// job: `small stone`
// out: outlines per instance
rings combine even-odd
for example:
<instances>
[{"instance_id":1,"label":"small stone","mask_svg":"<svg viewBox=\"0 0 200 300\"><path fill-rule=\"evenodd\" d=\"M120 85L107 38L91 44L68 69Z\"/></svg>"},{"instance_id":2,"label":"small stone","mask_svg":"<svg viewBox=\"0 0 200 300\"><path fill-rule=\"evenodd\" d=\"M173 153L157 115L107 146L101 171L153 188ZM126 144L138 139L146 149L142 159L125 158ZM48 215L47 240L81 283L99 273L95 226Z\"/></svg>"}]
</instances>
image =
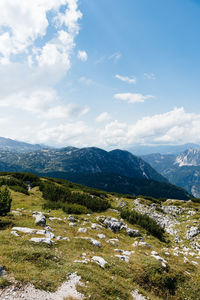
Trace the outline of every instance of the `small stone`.
<instances>
[{"instance_id":1,"label":"small stone","mask_svg":"<svg viewBox=\"0 0 200 300\"><path fill-rule=\"evenodd\" d=\"M69 216L67 220L74 223L76 222L76 218L75 220L74 216L70 215Z\"/></svg>"},{"instance_id":2,"label":"small stone","mask_svg":"<svg viewBox=\"0 0 200 300\"><path fill-rule=\"evenodd\" d=\"M11 231L11 234L17 237L19 237L19 234L15 231Z\"/></svg>"},{"instance_id":3,"label":"small stone","mask_svg":"<svg viewBox=\"0 0 200 300\"><path fill-rule=\"evenodd\" d=\"M73 227L77 226L77 223L74 223L70 222L69 225L71 227Z\"/></svg>"},{"instance_id":4,"label":"small stone","mask_svg":"<svg viewBox=\"0 0 200 300\"><path fill-rule=\"evenodd\" d=\"M99 237L97 238L104 239L107 237L103 234L98 234L97 236Z\"/></svg>"},{"instance_id":5,"label":"small stone","mask_svg":"<svg viewBox=\"0 0 200 300\"><path fill-rule=\"evenodd\" d=\"M85 228L79 228L78 231L80 233L86 233L87 231L87 229Z\"/></svg>"}]
</instances>

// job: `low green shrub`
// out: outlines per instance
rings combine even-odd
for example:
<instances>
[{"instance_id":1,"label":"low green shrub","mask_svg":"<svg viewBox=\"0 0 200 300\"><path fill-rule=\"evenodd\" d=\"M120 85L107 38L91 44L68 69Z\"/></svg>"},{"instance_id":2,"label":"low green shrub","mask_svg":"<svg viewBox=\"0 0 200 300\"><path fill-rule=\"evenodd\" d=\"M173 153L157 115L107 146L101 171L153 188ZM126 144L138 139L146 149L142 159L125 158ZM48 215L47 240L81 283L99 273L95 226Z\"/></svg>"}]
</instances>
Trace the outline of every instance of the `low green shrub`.
<instances>
[{"instance_id":1,"label":"low green shrub","mask_svg":"<svg viewBox=\"0 0 200 300\"><path fill-rule=\"evenodd\" d=\"M169 269L164 270L159 262L148 259L148 262L143 263L138 269L136 266L135 274L133 279L140 285L144 287L145 289L153 291L154 293L163 298L167 295L167 300L169 295L175 295L177 290L178 286L184 284L182 283L186 280L186 276L180 271L175 270L177 269Z\"/></svg>"},{"instance_id":2,"label":"low green shrub","mask_svg":"<svg viewBox=\"0 0 200 300\"><path fill-rule=\"evenodd\" d=\"M56 210L61 209L66 213L69 214L86 214L91 212L92 211L88 209L84 206L77 204L67 203L57 202L47 201L43 206L44 209Z\"/></svg>"},{"instance_id":3,"label":"low green shrub","mask_svg":"<svg viewBox=\"0 0 200 300\"><path fill-rule=\"evenodd\" d=\"M3 187L0 191L0 216L4 216L5 215L9 212L10 212L11 205L12 199L9 191L7 187Z\"/></svg>"},{"instance_id":4,"label":"low green shrub","mask_svg":"<svg viewBox=\"0 0 200 300\"><path fill-rule=\"evenodd\" d=\"M25 187L19 186L13 185L15 186L10 186L10 190L11 189L16 192L22 193L28 195L30 194L28 192L27 189L23 188Z\"/></svg>"},{"instance_id":5,"label":"low green shrub","mask_svg":"<svg viewBox=\"0 0 200 300\"><path fill-rule=\"evenodd\" d=\"M85 207L90 210L96 212L103 211L109 208L110 204L107 199L102 198L91 195L87 193L79 192L71 192L69 188L62 186L57 185L53 183L47 182L43 182L40 186L40 190L42 191L44 199L45 199L51 202L68 203L81 205L81 206ZM59 203L60 207L62 206ZM53 208L53 203L52 206Z\"/></svg>"},{"instance_id":6,"label":"low green shrub","mask_svg":"<svg viewBox=\"0 0 200 300\"><path fill-rule=\"evenodd\" d=\"M127 209L123 209L121 212L121 216L122 218L127 220L128 222L132 224L136 224L147 230L149 233L161 240L164 241L164 231L159 224L157 224L155 220L151 218L147 215L146 214L144 215L137 212L133 210L131 211Z\"/></svg>"}]
</instances>

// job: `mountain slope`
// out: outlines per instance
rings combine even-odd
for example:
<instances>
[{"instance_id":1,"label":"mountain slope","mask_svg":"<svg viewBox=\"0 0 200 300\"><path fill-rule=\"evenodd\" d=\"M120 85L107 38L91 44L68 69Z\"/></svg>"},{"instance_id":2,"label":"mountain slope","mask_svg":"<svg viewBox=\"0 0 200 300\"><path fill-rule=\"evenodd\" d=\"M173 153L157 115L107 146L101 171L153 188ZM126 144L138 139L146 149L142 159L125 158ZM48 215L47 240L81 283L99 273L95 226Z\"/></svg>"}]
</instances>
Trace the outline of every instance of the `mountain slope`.
<instances>
[{"instance_id":1,"label":"mountain slope","mask_svg":"<svg viewBox=\"0 0 200 300\"><path fill-rule=\"evenodd\" d=\"M189 149L176 156L174 155L168 155L154 154L142 156L142 158L165 177L173 184L177 185L183 188L196 197L200 197L200 149Z\"/></svg>"},{"instance_id":2,"label":"mountain slope","mask_svg":"<svg viewBox=\"0 0 200 300\"><path fill-rule=\"evenodd\" d=\"M93 174L72 173L56 172L51 172L44 174L40 174L38 175L51 177L55 178L66 179L86 186L103 190L110 192L114 192L122 194L138 195L149 196L157 198L174 199L178 199L187 200L191 198L191 195L181 188L171 184L167 182L160 182L143 178L132 178L120 175L114 174L97 173Z\"/></svg>"},{"instance_id":3,"label":"mountain slope","mask_svg":"<svg viewBox=\"0 0 200 300\"><path fill-rule=\"evenodd\" d=\"M80 173L87 174L104 173L109 174L117 174L133 178L143 178L150 179L162 182L168 182L165 178L157 172L148 164L139 158L126 151L116 150L110 152L97 148L86 148L80 149L70 147L59 150L45 149L29 153L14 153L3 151L0 152L0 162L6 163L10 167L14 165L24 170L41 173L56 172Z\"/></svg>"},{"instance_id":4,"label":"mountain slope","mask_svg":"<svg viewBox=\"0 0 200 300\"><path fill-rule=\"evenodd\" d=\"M126 151L119 150L115 150L108 152L98 148L86 148L80 149L71 147L67 147L59 150L55 149L41 149L43 150L27 153L16 153L5 151L0 151L0 171L16 171L31 172L48 176L67 179L79 183L113 192L130 194L135 195L141 194L164 198L185 199L189 199L190 195L185 191L168 183L167 179L154 170L148 163Z\"/></svg>"},{"instance_id":5,"label":"mountain slope","mask_svg":"<svg viewBox=\"0 0 200 300\"><path fill-rule=\"evenodd\" d=\"M163 201L146 197L128 197L124 195L118 196L88 188L62 180L55 180L47 178L40 178L31 174L8 173L10 174L0 174L0 181L8 184L12 199L11 213L0 218L0 296L1 300L38 299L52 299L61 300L66 299L119 300L147 299L152 300L199 299L200 260L199 256L200 244L200 231L194 223L198 224L200 213L200 203L192 201L169 200ZM72 203L72 199L66 197L64 203L60 201L61 194L51 197L51 202L64 205L62 209L56 209L49 208L49 198L58 190L67 194L79 194L78 202L86 196L89 204L94 203L92 211L88 212L83 210L72 214L66 210ZM99 209L97 203L102 201L109 204L108 208ZM51 193L47 194L43 188L48 186ZM28 190L27 180L31 186ZM161 237L158 233L162 233Z\"/></svg>"},{"instance_id":6,"label":"mountain slope","mask_svg":"<svg viewBox=\"0 0 200 300\"><path fill-rule=\"evenodd\" d=\"M28 152L39 150L43 148L45 148L44 147L38 144L35 144L35 145L19 141L13 140L8 138L0 137L0 150L6 151L21 152L23 153Z\"/></svg>"}]
</instances>

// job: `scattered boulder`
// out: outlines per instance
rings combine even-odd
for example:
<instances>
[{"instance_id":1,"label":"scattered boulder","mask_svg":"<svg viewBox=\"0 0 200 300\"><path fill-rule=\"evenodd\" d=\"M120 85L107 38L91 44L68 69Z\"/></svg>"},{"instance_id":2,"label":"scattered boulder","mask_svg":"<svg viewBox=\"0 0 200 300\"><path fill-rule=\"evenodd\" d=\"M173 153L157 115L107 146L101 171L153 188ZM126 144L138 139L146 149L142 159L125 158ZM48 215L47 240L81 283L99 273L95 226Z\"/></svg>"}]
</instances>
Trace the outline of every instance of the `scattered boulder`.
<instances>
[{"instance_id":1,"label":"scattered boulder","mask_svg":"<svg viewBox=\"0 0 200 300\"><path fill-rule=\"evenodd\" d=\"M62 221L62 219L61 218L53 217L49 217L50 222L51 221L58 220L58 221Z\"/></svg>"},{"instance_id":2,"label":"scattered boulder","mask_svg":"<svg viewBox=\"0 0 200 300\"><path fill-rule=\"evenodd\" d=\"M15 231L11 231L11 234L17 237L19 237L19 234Z\"/></svg>"},{"instance_id":3,"label":"scattered boulder","mask_svg":"<svg viewBox=\"0 0 200 300\"><path fill-rule=\"evenodd\" d=\"M107 237L103 234L98 234L97 236L99 237L97 238L104 239Z\"/></svg>"},{"instance_id":4,"label":"scattered boulder","mask_svg":"<svg viewBox=\"0 0 200 300\"><path fill-rule=\"evenodd\" d=\"M16 231L29 234L33 234L38 230L34 229L33 229L25 227L14 227L13 226L12 231Z\"/></svg>"},{"instance_id":5,"label":"scattered boulder","mask_svg":"<svg viewBox=\"0 0 200 300\"><path fill-rule=\"evenodd\" d=\"M119 232L121 230L122 226L126 225L121 221L118 220L118 219L110 217L109 217L107 218L103 221L103 225L104 224L106 228L108 228L114 232Z\"/></svg>"},{"instance_id":6,"label":"scattered boulder","mask_svg":"<svg viewBox=\"0 0 200 300\"><path fill-rule=\"evenodd\" d=\"M101 247L101 243L98 241L92 238L90 240L92 245L96 247L100 247L99 248Z\"/></svg>"},{"instance_id":7,"label":"scattered boulder","mask_svg":"<svg viewBox=\"0 0 200 300\"><path fill-rule=\"evenodd\" d=\"M41 226L45 227L46 225L46 218L42 213L38 213L40 214L34 215L35 219L35 224Z\"/></svg>"},{"instance_id":8,"label":"scattered boulder","mask_svg":"<svg viewBox=\"0 0 200 300\"><path fill-rule=\"evenodd\" d=\"M176 243L178 243L182 242L181 238L178 236L177 235L174 239L175 244Z\"/></svg>"},{"instance_id":9,"label":"scattered boulder","mask_svg":"<svg viewBox=\"0 0 200 300\"><path fill-rule=\"evenodd\" d=\"M140 233L139 230L135 230L128 228L127 227L126 231L130 237L138 237L142 235Z\"/></svg>"},{"instance_id":10,"label":"scattered boulder","mask_svg":"<svg viewBox=\"0 0 200 300\"><path fill-rule=\"evenodd\" d=\"M164 258L160 257L158 253L154 251L152 251L151 254L152 257L161 262L161 265L165 268L166 267L168 263Z\"/></svg>"},{"instance_id":11,"label":"scattered boulder","mask_svg":"<svg viewBox=\"0 0 200 300\"><path fill-rule=\"evenodd\" d=\"M69 225L71 227L76 227L77 225L77 223L70 222Z\"/></svg>"},{"instance_id":12,"label":"scattered boulder","mask_svg":"<svg viewBox=\"0 0 200 300\"><path fill-rule=\"evenodd\" d=\"M196 236L200 233L200 231L198 227L193 227L195 226L192 227L188 230L186 234L186 238L190 240L191 239Z\"/></svg>"},{"instance_id":13,"label":"scattered boulder","mask_svg":"<svg viewBox=\"0 0 200 300\"><path fill-rule=\"evenodd\" d=\"M40 243L45 243L49 245L52 245L56 243L49 238L31 238L30 240L31 242Z\"/></svg>"},{"instance_id":14,"label":"scattered boulder","mask_svg":"<svg viewBox=\"0 0 200 300\"><path fill-rule=\"evenodd\" d=\"M3 277L7 275L4 267L2 266L0 266L0 276L1 276Z\"/></svg>"},{"instance_id":15,"label":"scattered boulder","mask_svg":"<svg viewBox=\"0 0 200 300\"><path fill-rule=\"evenodd\" d=\"M106 242L110 244L111 244L115 246L119 246L118 245L119 240L116 238L114 239L110 239Z\"/></svg>"},{"instance_id":16,"label":"scattered boulder","mask_svg":"<svg viewBox=\"0 0 200 300\"><path fill-rule=\"evenodd\" d=\"M79 228L78 231L80 233L86 233L87 232L87 228Z\"/></svg>"},{"instance_id":17,"label":"scattered boulder","mask_svg":"<svg viewBox=\"0 0 200 300\"><path fill-rule=\"evenodd\" d=\"M147 298L140 294L139 295L139 291L137 290L136 290L131 293L133 294L131 294L134 300L147 300Z\"/></svg>"},{"instance_id":18,"label":"scattered boulder","mask_svg":"<svg viewBox=\"0 0 200 300\"><path fill-rule=\"evenodd\" d=\"M129 258L128 256L122 255L115 255L115 257L117 257L121 260L126 262L127 263L128 263L130 259Z\"/></svg>"},{"instance_id":19,"label":"scattered boulder","mask_svg":"<svg viewBox=\"0 0 200 300\"><path fill-rule=\"evenodd\" d=\"M74 223L76 222L76 218L75 220L74 216L70 215L69 216L67 220Z\"/></svg>"},{"instance_id":20,"label":"scattered boulder","mask_svg":"<svg viewBox=\"0 0 200 300\"><path fill-rule=\"evenodd\" d=\"M96 247L100 247L99 248L101 247L101 243L98 241L92 238L88 237L80 237L80 239L82 239L89 240L92 245Z\"/></svg>"},{"instance_id":21,"label":"scattered boulder","mask_svg":"<svg viewBox=\"0 0 200 300\"><path fill-rule=\"evenodd\" d=\"M98 264L101 268L105 268L105 266L107 263L103 258L98 256L94 256L93 258L92 256L92 261Z\"/></svg>"},{"instance_id":22,"label":"scattered boulder","mask_svg":"<svg viewBox=\"0 0 200 300\"><path fill-rule=\"evenodd\" d=\"M134 247L138 246L142 246L150 248L151 248L153 247L149 244L143 241L138 241L140 242L136 241L131 245Z\"/></svg>"}]
</instances>

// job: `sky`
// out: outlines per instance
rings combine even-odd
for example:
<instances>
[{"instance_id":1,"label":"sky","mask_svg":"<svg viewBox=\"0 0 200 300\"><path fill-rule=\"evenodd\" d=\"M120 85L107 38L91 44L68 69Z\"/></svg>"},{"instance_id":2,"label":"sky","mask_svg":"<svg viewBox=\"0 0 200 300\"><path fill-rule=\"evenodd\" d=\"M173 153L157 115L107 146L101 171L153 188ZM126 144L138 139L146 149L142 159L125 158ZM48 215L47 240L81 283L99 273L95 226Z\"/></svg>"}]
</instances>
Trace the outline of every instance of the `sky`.
<instances>
[{"instance_id":1,"label":"sky","mask_svg":"<svg viewBox=\"0 0 200 300\"><path fill-rule=\"evenodd\" d=\"M83 147L94 146L109 149L119 148L128 149L137 145L175 145L189 143L200 143L200 0L55 0L0 0L0 136L27 142L44 144L58 147L69 146Z\"/></svg>"}]
</instances>

